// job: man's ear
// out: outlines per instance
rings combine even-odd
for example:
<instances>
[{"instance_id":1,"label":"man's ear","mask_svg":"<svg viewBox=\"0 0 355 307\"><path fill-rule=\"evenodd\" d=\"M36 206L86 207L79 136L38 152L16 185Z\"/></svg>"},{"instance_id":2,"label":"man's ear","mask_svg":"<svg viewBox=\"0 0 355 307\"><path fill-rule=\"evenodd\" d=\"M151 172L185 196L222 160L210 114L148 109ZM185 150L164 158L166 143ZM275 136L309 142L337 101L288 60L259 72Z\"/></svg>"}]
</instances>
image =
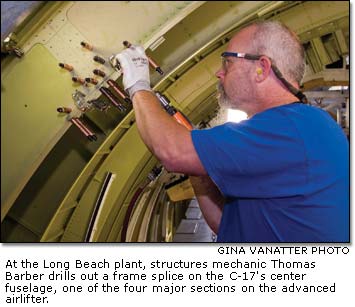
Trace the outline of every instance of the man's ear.
<instances>
[{"instance_id":1,"label":"man's ear","mask_svg":"<svg viewBox=\"0 0 355 307\"><path fill-rule=\"evenodd\" d=\"M271 70L271 62L269 58L265 56L261 56L259 60L255 63L257 63L256 72L256 80L257 82L261 82L265 80L269 75Z\"/></svg>"}]
</instances>

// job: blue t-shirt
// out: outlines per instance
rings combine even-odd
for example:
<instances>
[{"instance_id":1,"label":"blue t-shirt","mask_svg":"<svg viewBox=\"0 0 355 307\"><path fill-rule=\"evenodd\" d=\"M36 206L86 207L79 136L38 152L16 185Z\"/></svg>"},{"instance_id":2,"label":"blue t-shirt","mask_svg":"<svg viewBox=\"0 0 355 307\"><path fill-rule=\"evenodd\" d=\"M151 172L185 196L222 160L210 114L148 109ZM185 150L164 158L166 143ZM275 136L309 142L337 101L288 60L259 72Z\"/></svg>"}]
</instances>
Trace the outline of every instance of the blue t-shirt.
<instances>
[{"instance_id":1,"label":"blue t-shirt","mask_svg":"<svg viewBox=\"0 0 355 307\"><path fill-rule=\"evenodd\" d=\"M349 242L349 145L345 135L336 122L324 110L298 103L294 103L269 109L239 123L229 123L209 129L192 131L193 143L204 168L226 198L218 234L218 242Z\"/></svg>"}]
</instances>

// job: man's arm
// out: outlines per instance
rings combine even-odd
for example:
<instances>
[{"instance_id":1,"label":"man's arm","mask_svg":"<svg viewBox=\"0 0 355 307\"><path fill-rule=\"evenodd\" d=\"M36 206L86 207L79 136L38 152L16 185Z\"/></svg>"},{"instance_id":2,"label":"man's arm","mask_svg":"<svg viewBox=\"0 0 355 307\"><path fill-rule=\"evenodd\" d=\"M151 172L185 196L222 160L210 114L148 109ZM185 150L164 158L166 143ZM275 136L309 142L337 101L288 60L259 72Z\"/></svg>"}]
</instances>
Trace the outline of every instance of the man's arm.
<instances>
[{"instance_id":1,"label":"man's arm","mask_svg":"<svg viewBox=\"0 0 355 307\"><path fill-rule=\"evenodd\" d=\"M151 151L162 163L168 171L177 172L193 175L206 175L206 172L195 150L192 140L190 131L178 123L169 115L163 110L157 97L150 87L149 62L142 46L136 46L132 45L115 56L113 61L116 61L116 67L118 62L123 74L123 84L126 91L128 92L133 103L138 130L143 141Z\"/></svg>"},{"instance_id":2,"label":"man's arm","mask_svg":"<svg viewBox=\"0 0 355 307\"><path fill-rule=\"evenodd\" d=\"M213 182L208 176L196 152L192 142L190 131L178 123L162 109L156 97L152 92L146 91L137 91L133 97L133 102L138 130L144 142L151 151L160 160L167 170L177 172L195 175L200 177L190 176L190 180L202 212L207 223L213 231L217 234L221 218L224 201L223 197L219 190Z\"/></svg>"},{"instance_id":3,"label":"man's arm","mask_svg":"<svg viewBox=\"0 0 355 307\"><path fill-rule=\"evenodd\" d=\"M217 234L221 218L224 201L223 197L219 190L213 182L208 176L196 152L192 142L190 131L178 123L162 109L156 97L152 92L144 91L137 91L133 97L133 103L139 132L144 142L154 155L158 157L167 170L177 172L195 175L200 177L190 176L190 180L202 212L207 223L213 231Z\"/></svg>"},{"instance_id":4,"label":"man's arm","mask_svg":"<svg viewBox=\"0 0 355 307\"><path fill-rule=\"evenodd\" d=\"M221 220L222 212L225 200L218 188L208 176L199 176L201 177L190 176L190 181L192 185L199 204L200 208L207 223L214 233L218 234L219 225Z\"/></svg>"},{"instance_id":5,"label":"man's arm","mask_svg":"<svg viewBox=\"0 0 355 307\"><path fill-rule=\"evenodd\" d=\"M155 94L148 91L142 90L136 92L133 97L133 103L138 129L141 137L146 145L152 152L162 163L168 171L183 173L191 175L205 175L207 174L197 154L193 144L190 131L178 123L169 115L162 108Z\"/></svg>"},{"instance_id":6,"label":"man's arm","mask_svg":"<svg viewBox=\"0 0 355 307\"><path fill-rule=\"evenodd\" d=\"M120 62L123 72L123 81L125 89L128 92L133 103L138 130L143 141L151 151L162 163L168 171L183 173L203 177L196 177L191 179L199 204L207 222L216 234L217 233L221 217L224 200L219 190L208 176L199 158L192 141L191 132L183 126L178 123L169 115L163 110L155 94L151 91L150 84L148 63L143 48L132 46L114 57Z\"/></svg>"}]
</instances>

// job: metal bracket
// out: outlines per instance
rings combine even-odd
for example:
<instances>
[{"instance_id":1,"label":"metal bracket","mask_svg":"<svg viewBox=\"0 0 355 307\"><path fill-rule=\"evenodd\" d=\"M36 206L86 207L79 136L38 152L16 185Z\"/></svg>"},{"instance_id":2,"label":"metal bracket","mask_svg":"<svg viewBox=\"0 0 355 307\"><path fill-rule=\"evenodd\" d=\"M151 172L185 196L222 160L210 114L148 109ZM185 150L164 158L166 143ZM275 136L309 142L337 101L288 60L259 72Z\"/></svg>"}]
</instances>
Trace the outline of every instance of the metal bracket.
<instances>
[{"instance_id":1,"label":"metal bracket","mask_svg":"<svg viewBox=\"0 0 355 307\"><path fill-rule=\"evenodd\" d=\"M18 42L15 34L14 33L10 33L4 40L2 44L2 51L6 52L10 54L14 54L18 57L20 58L24 55L24 51L20 48L17 46Z\"/></svg>"},{"instance_id":2,"label":"metal bracket","mask_svg":"<svg viewBox=\"0 0 355 307\"><path fill-rule=\"evenodd\" d=\"M86 95L83 93L77 90L76 90L74 94L72 94L72 97L77 107L83 112L84 112L88 110L92 107L92 105L86 102L85 99Z\"/></svg>"},{"instance_id":3,"label":"metal bracket","mask_svg":"<svg viewBox=\"0 0 355 307\"><path fill-rule=\"evenodd\" d=\"M109 57L109 61L113 69L117 70L116 71L121 73L121 68L119 63L115 56L117 55L114 54Z\"/></svg>"},{"instance_id":4,"label":"metal bracket","mask_svg":"<svg viewBox=\"0 0 355 307\"><path fill-rule=\"evenodd\" d=\"M100 111L105 111L110 107L108 103L107 103L103 100L97 99L92 100L88 101L89 104L94 106L94 107Z\"/></svg>"}]
</instances>

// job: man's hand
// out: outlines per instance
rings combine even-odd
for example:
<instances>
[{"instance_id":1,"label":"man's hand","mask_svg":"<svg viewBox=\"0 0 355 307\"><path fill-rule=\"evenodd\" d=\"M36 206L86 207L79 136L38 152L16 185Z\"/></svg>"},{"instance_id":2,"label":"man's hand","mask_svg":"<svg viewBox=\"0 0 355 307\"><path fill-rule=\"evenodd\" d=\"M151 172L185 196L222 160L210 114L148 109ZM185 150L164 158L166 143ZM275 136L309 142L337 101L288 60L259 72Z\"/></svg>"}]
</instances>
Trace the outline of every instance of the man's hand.
<instances>
[{"instance_id":1,"label":"man's hand","mask_svg":"<svg viewBox=\"0 0 355 307\"><path fill-rule=\"evenodd\" d=\"M132 45L115 56L115 58L120 64L122 70L123 76L123 83L125 90L129 93L131 100L136 92L142 90L152 91L150 85L149 66L149 62L143 47L139 46Z\"/></svg>"}]
</instances>

